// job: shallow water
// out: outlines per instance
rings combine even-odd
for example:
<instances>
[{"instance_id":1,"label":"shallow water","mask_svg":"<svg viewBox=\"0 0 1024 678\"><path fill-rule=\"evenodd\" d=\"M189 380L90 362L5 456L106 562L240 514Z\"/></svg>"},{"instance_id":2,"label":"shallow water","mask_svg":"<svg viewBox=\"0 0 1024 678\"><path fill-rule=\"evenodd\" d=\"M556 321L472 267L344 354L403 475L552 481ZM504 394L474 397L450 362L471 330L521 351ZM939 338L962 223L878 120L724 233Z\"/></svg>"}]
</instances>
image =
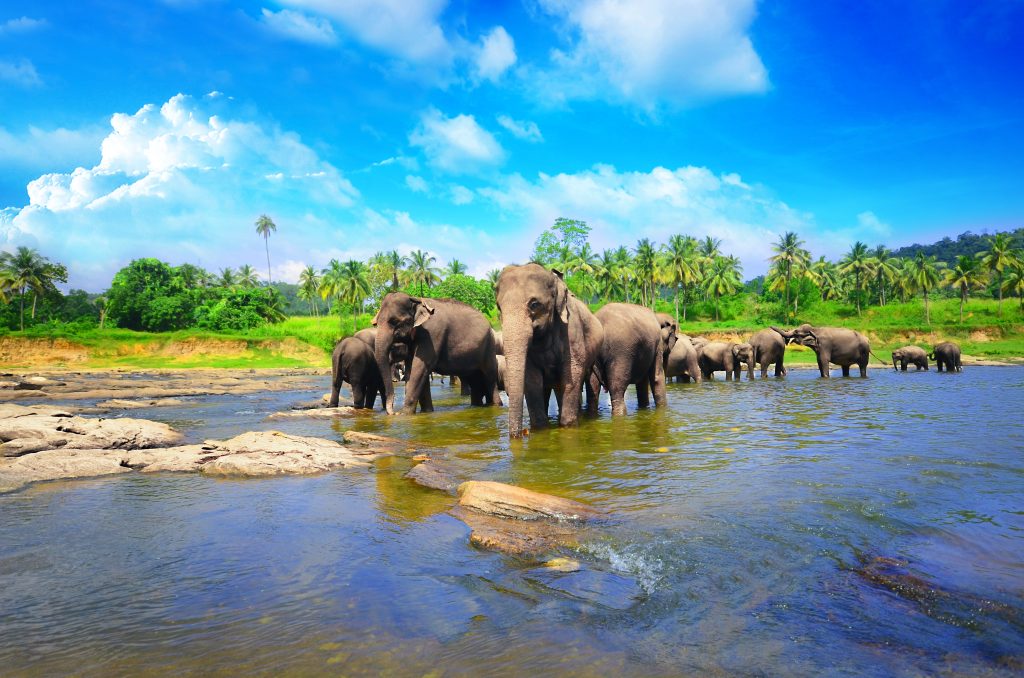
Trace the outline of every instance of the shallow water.
<instances>
[{"instance_id":1,"label":"shallow water","mask_svg":"<svg viewBox=\"0 0 1024 678\"><path fill-rule=\"evenodd\" d=\"M371 414L333 421L261 422L265 415L327 391L297 392L193 399L183 407L150 409L141 415L172 422L193 441L267 428L338 439L348 426L445 447L461 473L579 499L611 511L612 520L587 533L577 553L585 572L561 575L538 570L536 564L472 548L466 527L446 513L453 499L404 480L408 459L381 459L374 470L341 471L316 477L228 481L189 475L143 475L40 485L0 498L0 674L290 674L495 675L536 673L658 675L1021 675L1024 655L1024 368L985 367L953 375L872 369L869 379L819 379L810 370L792 370L785 380L669 385L669 407L611 421L607 408L575 429L537 431L510 446L504 409L472 408L449 388L434 385L436 413L403 418ZM869 576L876 557L898 560L905 579L883 580Z\"/></svg>"}]
</instances>

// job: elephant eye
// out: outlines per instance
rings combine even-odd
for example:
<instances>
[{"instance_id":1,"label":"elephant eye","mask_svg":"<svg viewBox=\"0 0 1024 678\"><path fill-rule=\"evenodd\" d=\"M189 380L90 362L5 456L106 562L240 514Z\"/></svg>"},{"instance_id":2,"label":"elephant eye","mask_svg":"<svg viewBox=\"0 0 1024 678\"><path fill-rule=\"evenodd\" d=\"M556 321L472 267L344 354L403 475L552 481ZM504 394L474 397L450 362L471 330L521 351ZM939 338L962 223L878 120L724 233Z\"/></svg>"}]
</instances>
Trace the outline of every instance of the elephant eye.
<instances>
[{"instance_id":1,"label":"elephant eye","mask_svg":"<svg viewBox=\"0 0 1024 678\"><path fill-rule=\"evenodd\" d=\"M528 304L528 307L531 312L535 312L540 309L541 305L539 301L535 299L531 299Z\"/></svg>"}]
</instances>

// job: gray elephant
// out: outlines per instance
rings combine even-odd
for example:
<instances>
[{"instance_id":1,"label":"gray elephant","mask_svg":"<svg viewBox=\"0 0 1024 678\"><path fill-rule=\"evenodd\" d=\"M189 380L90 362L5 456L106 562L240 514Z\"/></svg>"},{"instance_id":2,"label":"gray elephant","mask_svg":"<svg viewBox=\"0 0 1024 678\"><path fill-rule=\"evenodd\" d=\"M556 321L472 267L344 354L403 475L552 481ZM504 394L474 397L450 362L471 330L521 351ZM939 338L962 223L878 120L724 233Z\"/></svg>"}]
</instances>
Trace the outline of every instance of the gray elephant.
<instances>
[{"instance_id":1,"label":"gray elephant","mask_svg":"<svg viewBox=\"0 0 1024 678\"><path fill-rule=\"evenodd\" d=\"M604 340L598 359L596 373L592 376L588 392L588 404L593 410L597 403L596 397L591 401L591 392L598 394L598 379L609 393L611 400L613 417L626 414L625 391L630 384L635 384L639 407L648 407L650 403L650 392L654 392L655 406L664 407L667 403L664 363L665 359L665 350L662 336L663 328L654 312L643 306L625 303L608 303L595 314L604 329Z\"/></svg>"},{"instance_id":2,"label":"gray elephant","mask_svg":"<svg viewBox=\"0 0 1024 678\"><path fill-rule=\"evenodd\" d=\"M917 370L928 370L928 357L924 349L914 345L910 345L897 349L892 352L892 360L893 368L896 369L898 362L900 371L907 371L908 364L912 364L916 366Z\"/></svg>"},{"instance_id":3,"label":"gray elephant","mask_svg":"<svg viewBox=\"0 0 1024 678\"><path fill-rule=\"evenodd\" d=\"M771 329L763 329L751 336L748 342L752 347L754 363L760 364L761 377L766 378L769 365L774 365L774 377L784 377L787 373L784 364L786 342L779 333Z\"/></svg>"},{"instance_id":4,"label":"gray elephant","mask_svg":"<svg viewBox=\"0 0 1024 678\"><path fill-rule=\"evenodd\" d=\"M932 353L927 356L935 361L939 372L947 371L952 372L962 372L961 353L960 347L957 343L948 341L937 344L933 349Z\"/></svg>"},{"instance_id":5,"label":"gray elephant","mask_svg":"<svg viewBox=\"0 0 1024 678\"><path fill-rule=\"evenodd\" d=\"M702 381L702 377L698 363L698 354L689 337L685 335L678 335L677 340L670 352L665 368L666 380L674 377L679 381L688 382L692 380L698 382Z\"/></svg>"},{"instance_id":6,"label":"gray elephant","mask_svg":"<svg viewBox=\"0 0 1024 678\"><path fill-rule=\"evenodd\" d=\"M376 328L375 355L381 373L387 373L390 366L390 353L395 343L405 343L409 350L406 393L402 413L414 414L418 402L423 411L433 411L429 378L431 371L456 376L470 384L473 405L500 404L500 397L496 388L497 366L490 324L478 310L464 303L448 299L420 299L401 292L392 292L385 296L373 322ZM385 380L387 412L394 414L394 387L390 380Z\"/></svg>"},{"instance_id":7,"label":"gray elephant","mask_svg":"<svg viewBox=\"0 0 1024 678\"><path fill-rule=\"evenodd\" d=\"M582 388L590 376L604 340L604 328L585 304L570 293L560 275L535 263L523 265L509 265L501 272L496 289L496 299L501 321L506 370L505 386L509 399L509 435L514 438L523 436L523 405L524 395L532 428L538 429L547 426L547 395L553 390L558 398L560 425L573 425L578 421Z\"/></svg>"},{"instance_id":8,"label":"gray elephant","mask_svg":"<svg viewBox=\"0 0 1024 678\"><path fill-rule=\"evenodd\" d=\"M494 338L494 342L496 355L504 355L503 337L503 333L492 329L492 334Z\"/></svg>"},{"instance_id":9,"label":"gray elephant","mask_svg":"<svg viewBox=\"0 0 1024 678\"><path fill-rule=\"evenodd\" d=\"M713 380L715 371L724 371L726 380L739 379L740 366L736 359L734 348L736 344L730 342L716 341L711 341L699 345L697 349L698 363L702 376L706 380Z\"/></svg>"},{"instance_id":10,"label":"gray elephant","mask_svg":"<svg viewBox=\"0 0 1024 678\"><path fill-rule=\"evenodd\" d=\"M355 408L363 408L372 409L378 394L380 393L382 405L385 401L385 386L372 349L365 341L355 337L347 337L336 344L332 357L332 384L329 407L338 407L340 389L343 381L350 384Z\"/></svg>"},{"instance_id":11,"label":"gray elephant","mask_svg":"<svg viewBox=\"0 0 1024 678\"><path fill-rule=\"evenodd\" d=\"M505 380L507 367L505 357L504 355L498 355L496 358L498 371L497 378L497 388L501 391L505 391Z\"/></svg>"},{"instance_id":12,"label":"gray elephant","mask_svg":"<svg viewBox=\"0 0 1024 678\"><path fill-rule=\"evenodd\" d=\"M792 330L782 330L773 326L772 329L777 332L788 342L793 341L813 349L816 355L820 376L827 379L830 375L830 363L842 367L843 376L850 376L850 367L855 364L859 367L861 377L866 378L870 352L870 343L863 334L846 328L822 327L814 327L808 324L804 324Z\"/></svg>"},{"instance_id":13,"label":"gray elephant","mask_svg":"<svg viewBox=\"0 0 1024 678\"><path fill-rule=\"evenodd\" d=\"M711 342L707 337L701 336L696 337L691 337L691 343L695 349L695 350L699 351L701 347Z\"/></svg>"},{"instance_id":14,"label":"gray elephant","mask_svg":"<svg viewBox=\"0 0 1024 678\"><path fill-rule=\"evenodd\" d=\"M666 362L677 341L679 336L678 327L678 323L672 315L664 313L657 313L655 314L661 328L661 336L663 344L664 356Z\"/></svg>"},{"instance_id":15,"label":"gray elephant","mask_svg":"<svg viewBox=\"0 0 1024 678\"><path fill-rule=\"evenodd\" d=\"M734 377L739 381L741 368L744 363L747 367L748 377L749 381L754 379L754 368L755 364L753 347L749 342L733 343L731 349L733 354L734 368Z\"/></svg>"}]
</instances>

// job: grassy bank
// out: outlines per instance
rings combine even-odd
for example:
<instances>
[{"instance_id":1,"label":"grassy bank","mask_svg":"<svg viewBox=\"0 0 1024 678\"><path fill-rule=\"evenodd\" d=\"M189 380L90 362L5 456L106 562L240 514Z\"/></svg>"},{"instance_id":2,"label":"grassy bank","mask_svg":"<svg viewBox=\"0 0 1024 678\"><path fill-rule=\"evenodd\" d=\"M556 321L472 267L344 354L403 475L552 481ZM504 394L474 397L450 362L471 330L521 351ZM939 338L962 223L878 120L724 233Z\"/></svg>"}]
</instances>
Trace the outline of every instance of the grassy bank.
<instances>
[{"instance_id":1,"label":"grassy bank","mask_svg":"<svg viewBox=\"0 0 1024 678\"><path fill-rule=\"evenodd\" d=\"M221 333L193 330L165 333L148 333L117 329L80 328L72 325L39 327L0 335L0 366L11 368L250 368L329 367L329 353L338 339L353 333L352 317L333 317L292 317L281 323L244 332ZM717 323L703 318L680 324L686 334L740 340L771 324L790 327L801 322L849 327L865 333L871 340L873 351L886 360L892 349L911 343L927 348L946 338L960 343L966 356L996 360L1024 360L1024 320L1014 300L1006 300L1000 317L995 300L973 300L967 305L963 324L959 323L959 301L954 299L941 299L931 303L932 324L925 324L922 300L868 308L859 316L855 308L835 303L818 303L787 322L773 320L753 298L736 317ZM814 354L800 347L789 347L787 361L813 364ZM358 329L369 327L373 315L364 314L357 318ZM671 306L663 304L658 310L671 311Z\"/></svg>"}]
</instances>

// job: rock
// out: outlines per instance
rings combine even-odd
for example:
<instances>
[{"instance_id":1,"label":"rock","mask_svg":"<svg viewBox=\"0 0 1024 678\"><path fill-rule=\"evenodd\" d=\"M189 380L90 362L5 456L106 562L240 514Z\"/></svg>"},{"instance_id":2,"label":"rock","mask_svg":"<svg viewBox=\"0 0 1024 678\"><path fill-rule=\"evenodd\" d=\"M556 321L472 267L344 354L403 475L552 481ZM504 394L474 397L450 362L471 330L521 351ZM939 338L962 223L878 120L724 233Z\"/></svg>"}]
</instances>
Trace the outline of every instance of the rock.
<instances>
[{"instance_id":1,"label":"rock","mask_svg":"<svg viewBox=\"0 0 1024 678\"><path fill-rule=\"evenodd\" d=\"M360 454L333 441L310 437L292 435L274 431L245 433L223 442L207 441L204 446L209 455L218 454L217 458L202 465L201 472L208 475L227 475L258 476L288 474L307 474L323 472L335 467L368 466L373 455Z\"/></svg>"},{"instance_id":2,"label":"rock","mask_svg":"<svg viewBox=\"0 0 1024 678\"><path fill-rule=\"evenodd\" d=\"M600 517L602 513L586 504L532 491L511 485L488 481L469 481L458 487L459 505L496 516L524 520L548 519L581 521Z\"/></svg>"},{"instance_id":3,"label":"rock","mask_svg":"<svg viewBox=\"0 0 1024 678\"><path fill-rule=\"evenodd\" d=\"M0 440L5 443L27 439L32 440L37 452L43 449L130 449L165 446L177 443L182 435L163 423L129 418L107 419L86 419L61 411L27 408L8 404L0 408ZM6 449L24 449L25 443L18 443Z\"/></svg>"},{"instance_id":4,"label":"rock","mask_svg":"<svg viewBox=\"0 0 1024 678\"><path fill-rule=\"evenodd\" d=\"M412 452L416 449L411 443L394 438L370 433L349 430L342 433L345 443L356 449L360 449L385 454L399 454Z\"/></svg>"},{"instance_id":5,"label":"rock","mask_svg":"<svg viewBox=\"0 0 1024 678\"><path fill-rule=\"evenodd\" d=\"M532 569L524 575L526 580L567 596L616 610L626 610L633 606L643 595L643 589L635 579L606 571L580 568L578 562L576 569L566 570L544 567Z\"/></svg>"},{"instance_id":6,"label":"rock","mask_svg":"<svg viewBox=\"0 0 1024 678\"><path fill-rule=\"evenodd\" d=\"M154 399L141 400L119 399L112 399L97 403L96 408L111 409L117 408L124 409L141 409L153 407L168 406L178 406L184 404L184 401L174 398L158 398Z\"/></svg>"},{"instance_id":7,"label":"rock","mask_svg":"<svg viewBox=\"0 0 1024 678\"><path fill-rule=\"evenodd\" d=\"M575 547L579 544L578 531L575 524L543 520L524 521L506 519L457 506L449 512L455 517L467 524L470 529L470 543L479 548L517 556L541 556L566 547Z\"/></svg>"},{"instance_id":8,"label":"rock","mask_svg":"<svg viewBox=\"0 0 1024 678\"><path fill-rule=\"evenodd\" d=\"M41 438L20 438L0 444L0 457L16 457L32 453L54 449L52 441Z\"/></svg>"},{"instance_id":9,"label":"rock","mask_svg":"<svg viewBox=\"0 0 1024 678\"><path fill-rule=\"evenodd\" d=\"M58 381L41 376L29 376L20 381L20 388L31 389L40 389L48 387L57 387L66 386L66 382Z\"/></svg>"},{"instance_id":10,"label":"rock","mask_svg":"<svg viewBox=\"0 0 1024 678\"><path fill-rule=\"evenodd\" d=\"M18 387L19 382L15 381L9 381L5 380L0 382L0 390L12 390Z\"/></svg>"},{"instance_id":11,"label":"rock","mask_svg":"<svg viewBox=\"0 0 1024 678\"><path fill-rule=\"evenodd\" d=\"M568 558L558 557L550 560L544 563L543 567L550 570L561 572L575 572L581 569L580 563L578 561Z\"/></svg>"},{"instance_id":12,"label":"rock","mask_svg":"<svg viewBox=\"0 0 1024 678\"><path fill-rule=\"evenodd\" d=\"M446 469L436 462L428 460L415 466L404 476L424 487L445 491L452 492L459 486L459 480Z\"/></svg>"},{"instance_id":13,"label":"rock","mask_svg":"<svg viewBox=\"0 0 1024 678\"><path fill-rule=\"evenodd\" d=\"M266 421L270 421L296 419L331 419L341 416L351 416L355 414L355 409L352 407L346 407L293 410L273 413L264 418Z\"/></svg>"},{"instance_id":14,"label":"rock","mask_svg":"<svg viewBox=\"0 0 1024 678\"><path fill-rule=\"evenodd\" d=\"M0 461L0 493L9 492L19 489L30 483L49 480L91 477L129 472L131 469L123 465L119 454L104 450L52 450L30 454L8 461Z\"/></svg>"}]
</instances>

